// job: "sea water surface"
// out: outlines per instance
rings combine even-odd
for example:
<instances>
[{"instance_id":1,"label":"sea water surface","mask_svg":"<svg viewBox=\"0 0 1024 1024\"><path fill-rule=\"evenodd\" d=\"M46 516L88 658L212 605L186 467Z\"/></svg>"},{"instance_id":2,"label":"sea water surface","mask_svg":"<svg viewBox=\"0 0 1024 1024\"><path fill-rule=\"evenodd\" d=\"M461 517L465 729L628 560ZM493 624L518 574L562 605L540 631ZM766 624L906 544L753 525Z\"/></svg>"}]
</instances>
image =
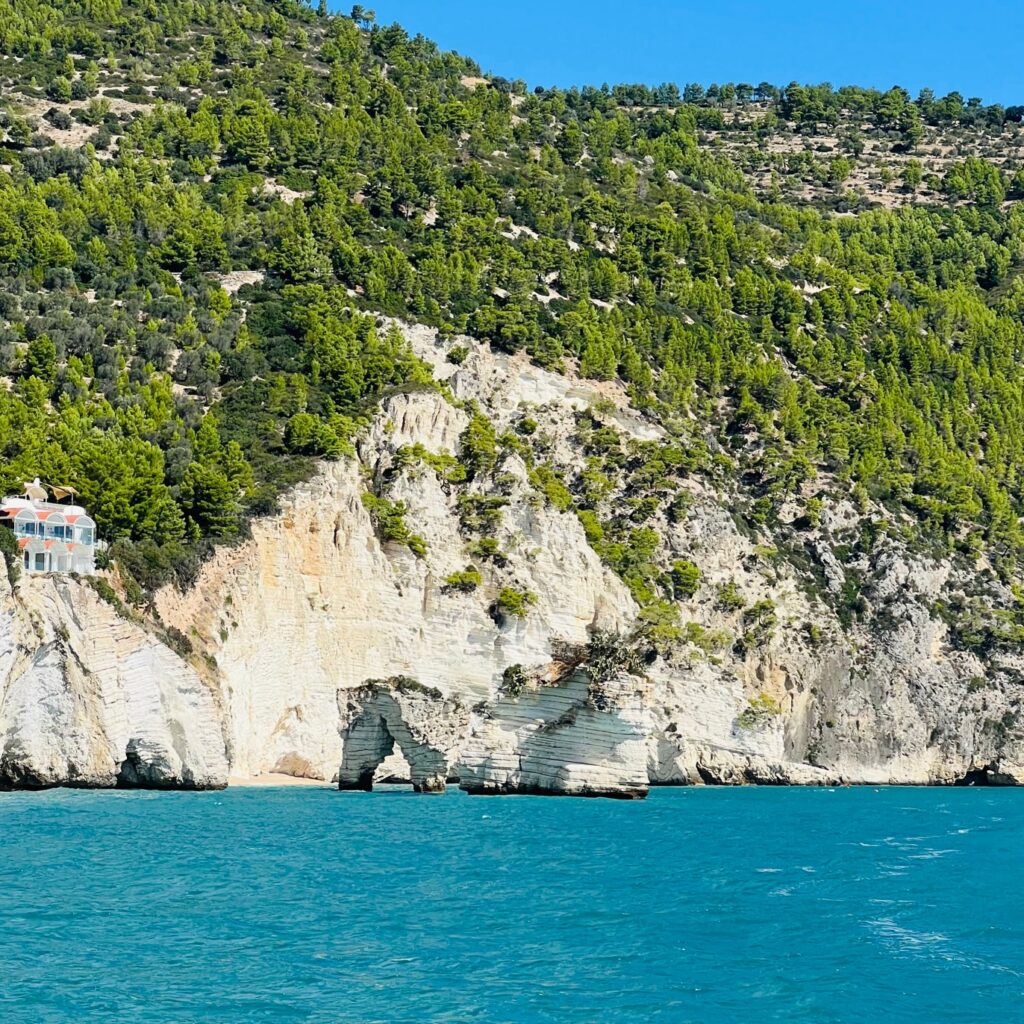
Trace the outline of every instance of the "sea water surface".
<instances>
[{"instance_id":1,"label":"sea water surface","mask_svg":"<svg viewBox=\"0 0 1024 1024\"><path fill-rule=\"evenodd\" d=\"M418 795L397 788L365 795L291 787L198 794L61 791L0 795L0 1020L5 1024L116 1022L359 1022L558 1022L699 1022L705 1024L1024 1021L1024 792L986 789L656 789L646 802Z\"/></svg>"}]
</instances>

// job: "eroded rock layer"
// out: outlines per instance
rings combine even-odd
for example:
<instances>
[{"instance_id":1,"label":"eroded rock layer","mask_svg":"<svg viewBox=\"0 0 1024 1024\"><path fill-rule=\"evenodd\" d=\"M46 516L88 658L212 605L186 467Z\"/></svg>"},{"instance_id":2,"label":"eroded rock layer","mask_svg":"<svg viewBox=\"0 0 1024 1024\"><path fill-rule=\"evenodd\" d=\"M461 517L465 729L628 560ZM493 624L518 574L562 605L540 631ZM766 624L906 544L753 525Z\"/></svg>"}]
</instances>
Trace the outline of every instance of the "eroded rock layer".
<instances>
[{"instance_id":1,"label":"eroded rock layer","mask_svg":"<svg viewBox=\"0 0 1024 1024\"><path fill-rule=\"evenodd\" d=\"M633 409L617 386L576 381L458 338L470 353L456 365L432 330L407 328L409 342L447 385L447 394L425 388L391 396L359 441L357 456L326 464L284 499L280 513L254 522L251 540L216 553L191 591L158 593L155 618L123 616L85 584L66 578L0 579L0 785L207 786L270 772L328 780L356 789L399 771L425 791L457 777L468 791L642 795L649 783L1018 783L1024 773L1024 745L1018 725L1024 661L1011 647L980 653L953 633L943 613L969 583L961 566L910 551L894 532L880 537L866 555L851 544L862 518L846 501L824 497L817 522L799 527L800 550L772 547L777 540L739 526L728 494L696 474L684 480L682 500L647 510L644 525L658 541L646 557L661 580L681 577L671 608L638 605L584 518L567 509L554 482L587 465L595 428L582 440L577 418L584 413L615 443L662 442L660 431ZM458 475L474 408L514 441L499 445L487 473ZM635 655L620 671L593 674L558 664L567 647L585 652L607 639ZM381 522L384 509L400 513L401 531ZM626 506L627 495L613 490L601 500ZM176 654L166 636L188 639Z\"/></svg>"},{"instance_id":2,"label":"eroded rock layer","mask_svg":"<svg viewBox=\"0 0 1024 1024\"><path fill-rule=\"evenodd\" d=\"M82 582L59 577L20 580L15 596L6 578L0 575L0 787L44 788L57 785L205 789L225 786L228 768L218 697L197 671L169 648L157 634L121 616Z\"/></svg>"}]
</instances>

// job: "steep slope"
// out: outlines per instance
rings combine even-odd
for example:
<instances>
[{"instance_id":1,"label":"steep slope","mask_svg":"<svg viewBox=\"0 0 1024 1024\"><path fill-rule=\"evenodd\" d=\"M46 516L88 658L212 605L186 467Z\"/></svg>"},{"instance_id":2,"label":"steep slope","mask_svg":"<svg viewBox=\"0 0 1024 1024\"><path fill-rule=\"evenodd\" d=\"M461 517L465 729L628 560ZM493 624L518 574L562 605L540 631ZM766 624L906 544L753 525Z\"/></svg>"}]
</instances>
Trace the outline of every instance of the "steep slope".
<instances>
[{"instance_id":1,"label":"steep slope","mask_svg":"<svg viewBox=\"0 0 1024 1024\"><path fill-rule=\"evenodd\" d=\"M495 535L508 563L469 594L445 582L472 560L454 496L427 465L407 466L388 478L387 500L406 502L408 523L428 545L424 558L395 542L380 542L362 498L372 480L389 472L397 452L419 443L430 455L456 451L467 417L434 392L423 391L391 397L360 445L361 458L323 467L315 480L289 495L281 515L254 523L253 541L217 554L188 594L165 589L156 602L163 620L190 635L198 634L213 653L224 685L234 769L239 772L284 771L329 778L336 776L342 755L337 713L337 689L364 685L367 679L406 676L472 704L493 695L509 665L537 666L549 663L554 639L585 646L591 629L626 631L635 615L635 606L624 585L598 560L576 518L535 500L520 459L507 460L506 501ZM536 597L524 619L492 611L502 587L511 584Z\"/></svg>"},{"instance_id":2,"label":"steep slope","mask_svg":"<svg viewBox=\"0 0 1024 1024\"><path fill-rule=\"evenodd\" d=\"M589 547L579 517L556 508L531 484L519 452L505 453L498 472L504 499L494 531L505 564L482 563L481 582L466 592L445 582L468 563L475 535L460 520L460 497L490 490L477 482L450 483L423 461L410 465L396 456L416 444L433 456L459 453L468 415L436 392L421 390L391 396L360 443L360 458L322 466L315 479L290 494L280 515L256 522L252 540L216 554L190 592L163 590L156 604L164 623L189 640L206 682L143 630L121 619L81 585L57 580L23 580L7 621L39 621L45 639L75 624L68 640L36 640L31 675L5 662L4 763L7 782L113 784L129 744L173 765L119 780L194 785L224 781L211 730L223 728L232 774L282 772L364 786L394 748L404 753L415 781L426 790L451 777L472 790L641 794L649 782L1005 782L1021 778L1024 748L1014 736L1014 676L985 675L978 659L952 646L948 628L930 609L957 584L948 563L920 560L891 542L870 561L837 558L854 509L826 506L810 540L836 591L854 569L869 574L863 597L876 610L868 626L850 625L788 565L735 527L725 493L697 492L681 520L665 527L660 562L691 559L701 573L680 634L651 635L626 588ZM416 350L446 373L452 392L472 399L499 424L529 414L569 463L583 461L570 427L580 415L604 416L609 430L645 438L653 428L625 404L610 404L608 394L474 344L458 368L442 361L449 344L420 329L408 330ZM408 524L427 542L423 556L379 537L362 497L368 488L406 504ZM494 608L501 589L512 584L536 596L522 618ZM738 645L751 609L771 603L773 627ZM120 726L96 725L114 685L126 693ZM45 721L28 721L26 707L52 704L56 693L65 694ZM79 735L117 734L97 755ZM722 603L723 586L739 595L741 607ZM158 703L161 713L145 718L145 705ZM1006 672L1019 670L1016 657L1005 658ZM154 690L135 696L141 677Z\"/></svg>"},{"instance_id":3,"label":"steep slope","mask_svg":"<svg viewBox=\"0 0 1024 1024\"><path fill-rule=\"evenodd\" d=\"M203 789L223 787L227 783L228 767L217 698L198 674L153 633L124 618L83 583L59 577L25 579L12 591L6 577L0 577L0 788L42 788L55 785Z\"/></svg>"},{"instance_id":4,"label":"steep slope","mask_svg":"<svg viewBox=\"0 0 1024 1024\"><path fill-rule=\"evenodd\" d=\"M23 579L6 591L0 679L0 777L5 785L221 785L227 774L284 771L359 786L395 769L397 748L420 789L454 776L474 790L641 794L648 782L1011 781L1021 776L1024 618L1024 245L1019 108L830 86L546 90L482 76L474 63L366 16L330 17L294 0L0 2L0 490L37 476L78 488L109 548L98 590L72 580Z\"/></svg>"}]
</instances>

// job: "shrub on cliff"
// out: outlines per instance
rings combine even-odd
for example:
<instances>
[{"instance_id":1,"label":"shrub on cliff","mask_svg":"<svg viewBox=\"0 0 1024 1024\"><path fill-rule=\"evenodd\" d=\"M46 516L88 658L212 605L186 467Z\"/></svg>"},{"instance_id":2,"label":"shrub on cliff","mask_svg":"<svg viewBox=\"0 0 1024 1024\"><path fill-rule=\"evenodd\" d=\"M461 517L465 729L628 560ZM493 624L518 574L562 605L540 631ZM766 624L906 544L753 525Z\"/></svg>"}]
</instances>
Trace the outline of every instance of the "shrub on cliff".
<instances>
[{"instance_id":1,"label":"shrub on cliff","mask_svg":"<svg viewBox=\"0 0 1024 1024\"><path fill-rule=\"evenodd\" d=\"M444 589L464 593L472 593L482 582L482 575L475 566L470 565L464 570L455 572L446 577L444 581Z\"/></svg>"},{"instance_id":2,"label":"shrub on cliff","mask_svg":"<svg viewBox=\"0 0 1024 1024\"><path fill-rule=\"evenodd\" d=\"M478 411L474 411L469 423L460 437L460 456L470 479L489 473L494 469L497 459L497 439L495 430L489 419Z\"/></svg>"},{"instance_id":3,"label":"shrub on cliff","mask_svg":"<svg viewBox=\"0 0 1024 1024\"><path fill-rule=\"evenodd\" d=\"M528 614L529 610L537 601L536 595L527 590L520 590L507 586L502 588L494 604L494 609L500 616L509 615L519 618L523 618Z\"/></svg>"},{"instance_id":4,"label":"shrub on cliff","mask_svg":"<svg viewBox=\"0 0 1024 1024\"><path fill-rule=\"evenodd\" d=\"M782 707L776 699L763 692L749 700L747 708L738 716L737 722L743 729L754 729L759 727L782 713Z\"/></svg>"},{"instance_id":5,"label":"shrub on cliff","mask_svg":"<svg viewBox=\"0 0 1024 1024\"><path fill-rule=\"evenodd\" d=\"M362 503L369 513L371 521L378 536L384 542L392 542L405 545L418 557L424 557L427 552L427 543L420 535L412 533L405 521L408 506L402 501L393 502L386 498L377 496L371 492L363 492Z\"/></svg>"},{"instance_id":6,"label":"shrub on cliff","mask_svg":"<svg viewBox=\"0 0 1024 1024\"><path fill-rule=\"evenodd\" d=\"M693 563L687 560L676 560L672 563L671 576L673 590L676 597L689 599L694 596L698 588L701 574L699 568Z\"/></svg>"},{"instance_id":7,"label":"shrub on cliff","mask_svg":"<svg viewBox=\"0 0 1024 1024\"><path fill-rule=\"evenodd\" d=\"M0 525L0 552L3 556L9 581L12 586L17 582L20 576L22 560L20 551L13 531Z\"/></svg>"},{"instance_id":8,"label":"shrub on cliff","mask_svg":"<svg viewBox=\"0 0 1024 1024\"><path fill-rule=\"evenodd\" d=\"M517 699L524 692L529 680L526 670L519 663L505 667L502 677L501 693L508 698Z\"/></svg>"}]
</instances>

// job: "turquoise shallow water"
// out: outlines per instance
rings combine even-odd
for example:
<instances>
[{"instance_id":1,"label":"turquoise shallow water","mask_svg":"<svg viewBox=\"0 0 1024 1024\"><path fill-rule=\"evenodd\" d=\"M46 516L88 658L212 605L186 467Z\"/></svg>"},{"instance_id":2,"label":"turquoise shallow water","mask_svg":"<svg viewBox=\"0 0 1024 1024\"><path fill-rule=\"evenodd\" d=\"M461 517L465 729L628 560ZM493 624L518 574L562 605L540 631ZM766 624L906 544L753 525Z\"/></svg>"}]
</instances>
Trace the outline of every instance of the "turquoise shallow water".
<instances>
[{"instance_id":1,"label":"turquoise shallow water","mask_svg":"<svg viewBox=\"0 0 1024 1024\"><path fill-rule=\"evenodd\" d=\"M0 1023L115 1022L516 1022L699 1022L707 1024L1024 1021L1024 791L910 790L687 789L654 791L646 802L416 796L403 790L351 795L317 789L248 789L208 794L54 792L0 795Z\"/></svg>"}]
</instances>

